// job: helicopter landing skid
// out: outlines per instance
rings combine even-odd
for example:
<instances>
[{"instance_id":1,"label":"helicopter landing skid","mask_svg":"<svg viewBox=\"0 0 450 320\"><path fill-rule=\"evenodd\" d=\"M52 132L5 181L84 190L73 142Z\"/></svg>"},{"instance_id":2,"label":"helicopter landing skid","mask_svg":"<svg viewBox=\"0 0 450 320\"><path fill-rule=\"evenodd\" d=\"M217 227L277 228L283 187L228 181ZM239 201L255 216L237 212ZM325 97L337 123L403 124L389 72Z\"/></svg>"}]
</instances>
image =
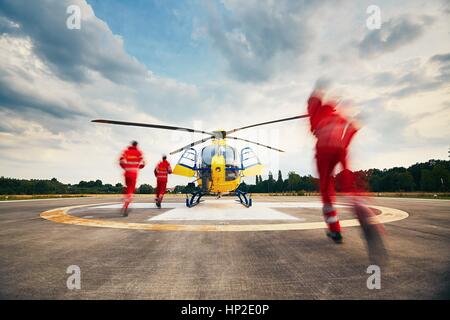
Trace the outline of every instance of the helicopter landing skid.
<instances>
[{"instance_id":1,"label":"helicopter landing skid","mask_svg":"<svg viewBox=\"0 0 450 320\"><path fill-rule=\"evenodd\" d=\"M235 191L236 196L240 199L238 201L243 205L248 208L252 206L252 200L251 196L250 196L245 192L238 190Z\"/></svg>"},{"instance_id":2,"label":"helicopter landing skid","mask_svg":"<svg viewBox=\"0 0 450 320\"><path fill-rule=\"evenodd\" d=\"M206 194L202 192L194 192L189 195L190 194L186 194L186 206L189 208L193 207L197 205L201 202L201 198Z\"/></svg>"}]
</instances>

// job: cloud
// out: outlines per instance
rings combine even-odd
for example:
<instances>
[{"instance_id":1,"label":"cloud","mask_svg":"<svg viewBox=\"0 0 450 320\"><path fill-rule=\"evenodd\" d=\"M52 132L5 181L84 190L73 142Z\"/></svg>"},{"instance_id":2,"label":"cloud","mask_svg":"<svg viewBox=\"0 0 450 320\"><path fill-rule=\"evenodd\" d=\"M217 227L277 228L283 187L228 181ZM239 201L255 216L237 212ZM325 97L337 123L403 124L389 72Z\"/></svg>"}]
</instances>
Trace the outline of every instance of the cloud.
<instances>
[{"instance_id":1,"label":"cloud","mask_svg":"<svg viewBox=\"0 0 450 320\"><path fill-rule=\"evenodd\" d=\"M0 16L0 34L8 33L11 34L15 33L19 33L20 29L20 26L16 23L6 18L7 17Z\"/></svg>"},{"instance_id":2,"label":"cloud","mask_svg":"<svg viewBox=\"0 0 450 320\"><path fill-rule=\"evenodd\" d=\"M370 82L371 86L389 90L383 93L383 97L396 98L404 98L412 95L436 90L449 85L450 79L450 54L436 54L427 59L414 59L406 63L400 64L400 68L389 71L378 72L371 75Z\"/></svg>"},{"instance_id":3,"label":"cloud","mask_svg":"<svg viewBox=\"0 0 450 320\"><path fill-rule=\"evenodd\" d=\"M435 55L430 58L430 61L434 62L443 63L450 63L450 53L446 53L448 54L439 54Z\"/></svg>"},{"instance_id":4,"label":"cloud","mask_svg":"<svg viewBox=\"0 0 450 320\"><path fill-rule=\"evenodd\" d=\"M404 15L396 18L393 18L382 24L381 28L379 29L369 31L357 45L359 52L361 58L372 58L381 55L381 54L394 51L400 47L412 42L417 39L423 34L426 27L435 21L431 16L427 16L413 17Z\"/></svg>"},{"instance_id":5,"label":"cloud","mask_svg":"<svg viewBox=\"0 0 450 320\"><path fill-rule=\"evenodd\" d=\"M445 55L433 55L426 63L422 64L417 63L412 69L400 77L394 84L401 87L391 93L392 97L402 98L411 95L435 90L449 85L450 79L450 60L449 58L450 54ZM435 70L436 64L438 68Z\"/></svg>"},{"instance_id":6,"label":"cloud","mask_svg":"<svg viewBox=\"0 0 450 320\"><path fill-rule=\"evenodd\" d=\"M365 125L353 150L362 150L367 156L362 163L363 167L394 162L414 147L417 155L425 145L447 150L447 143L437 136L449 131L440 103L449 97L444 91L448 78L448 44L441 40L443 19L428 29L426 19L413 20L411 15L393 19L387 24L386 37L377 34L374 41L382 42L382 50L370 49L366 53L377 59L358 58L359 46L347 46L353 37L365 40L365 6L343 1L333 2L280 1L223 1L223 5L210 5L205 17L201 9L195 15L194 29L188 39L208 49L204 56L214 62L207 67L217 69L198 85L160 76L150 70L124 49L133 50L133 37L123 38L114 34L106 23L96 17L89 5L80 0L69 1L82 7L82 30L68 30L65 25L67 0L18 1L0 0L0 118L9 120L0 124L0 153L7 156L0 157L0 174L29 178L46 178L54 176L66 182L97 178L114 183L122 178L116 162L119 151L134 138L139 141L150 163L156 162L160 155L202 137L183 133L90 124L92 118L109 118L119 120L170 124L209 130L220 127L225 129L304 113L306 100L317 79L331 79L330 86L342 87L345 91L342 98L368 102L355 107L366 111ZM313 154L314 139L310 134L307 121L293 122L241 131L238 136L285 149L288 153L281 156L262 149L257 152L270 170L299 171L303 174L314 173ZM177 69L176 57L171 52L170 38L149 39L161 45L161 51L167 50ZM153 183L150 165L143 173L141 182ZM120 30L120 23L100 12L115 30ZM411 52L396 49L414 41ZM171 184L185 184L185 179L172 177ZM416 12L415 3L408 3L406 12ZM400 14L385 7L383 16ZM146 24L146 20L137 22L135 29ZM422 13L436 15L433 8ZM168 21L168 28L180 28ZM429 148L420 155L427 158ZM431 115L419 114L423 110L429 111Z\"/></svg>"},{"instance_id":7,"label":"cloud","mask_svg":"<svg viewBox=\"0 0 450 320\"><path fill-rule=\"evenodd\" d=\"M443 12L444 10L445 14L450 14L450 2L447 0L441 0L442 4Z\"/></svg>"},{"instance_id":8,"label":"cloud","mask_svg":"<svg viewBox=\"0 0 450 320\"><path fill-rule=\"evenodd\" d=\"M209 17L206 30L214 46L226 60L230 74L235 78L241 81L258 82L270 79L282 67L288 65L294 59L301 57L308 49L313 33L308 23L308 15L320 7L323 1L314 2L304 2L285 0L276 2L270 1L224 1L224 7L209 6Z\"/></svg>"},{"instance_id":9,"label":"cloud","mask_svg":"<svg viewBox=\"0 0 450 320\"><path fill-rule=\"evenodd\" d=\"M428 79L421 79L421 80L412 85L408 86L405 86L391 93L390 94L391 97L402 98L413 95L414 94L430 91L437 89L443 85L444 84L439 81L433 81L435 80L428 81Z\"/></svg>"},{"instance_id":10,"label":"cloud","mask_svg":"<svg viewBox=\"0 0 450 320\"><path fill-rule=\"evenodd\" d=\"M0 109L13 109L17 112L22 112L32 110L36 110L61 119L77 116L86 115L73 106L72 102L68 100L59 100L49 96L42 92L34 91L27 86L21 86L21 83L13 83L10 81L12 77L9 75L0 73Z\"/></svg>"},{"instance_id":11,"label":"cloud","mask_svg":"<svg viewBox=\"0 0 450 320\"><path fill-rule=\"evenodd\" d=\"M95 17L91 7L81 0L39 1L15 0L4 0L0 6L0 15L3 15L2 21L8 21L19 27L14 31L29 37L33 43L34 51L41 59L49 63L49 65L61 78L73 81L88 81L90 77L89 72L94 71L99 73L104 77L115 82L124 83L135 80L136 77L144 77L147 72L146 68L136 60L131 57L124 51L122 42L119 37L114 36L105 23ZM66 27L66 21L69 16L66 12L68 5L78 5L81 9L81 30L71 30Z\"/></svg>"},{"instance_id":12,"label":"cloud","mask_svg":"<svg viewBox=\"0 0 450 320\"><path fill-rule=\"evenodd\" d=\"M368 102L362 106L363 127L357 135L350 151L356 168L366 169L371 168L385 168L402 165L407 166L419 161L426 161L438 154L445 154L447 147L449 112L448 106L443 105L432 111L423 111L417 114L417 109L409 104L410 113L403 111L404 104L400 101L396 101L388 98L379 98ZM431 110L434 106L427 106L424 110Z\"/></svg>"},{"instance_id":13,"label":"cloud","mask_svg":"<svg viewBox=\"0 0 450 320\"><path fill-rule=\"evenodd\" d=\"M63 82L51 75L50 71L46 66L33 52L33 48L29 39L18 37L12 37L4 33L0 38L0 110L8 110L26 117L36 118L48 116L62 120L76 117L85 116L91 112L80 102L80 97L75 92L72 85Z\"/></svg>"},{"instance_id":14,"label":"cloud","mask_svg":"<svg viewBox=\"0 0 450 320\"><path fill-rule=\"evenodd\" d=\"M371 84L376 87L388 87L396 83L397 82L397 78L395 74L393 72L389 72L385 71L386 72L379 72L372 75Z\"/></svg>"},{"instance_id":15,"label":"cloud","mask_svg":"<svg viewBox=\"0 0 450 320\"><path fill-rule=\"evenodd\" d=\"M75 182L79 179L97 176L105 181L116 182L121 176L110 172L118 152L132 139L140 140L149 157L154 161L169 146L157 142L170 141L171 133L136 128L112 127L91 124L90 120L96 118L107 118L130 121L176 124L190 126L191 117L203 112L205 96L200 96L196 86L155 75L125 51L121 38L113 34L107 25L93 15L89 6L83 1L69 1L83 8L81 30L67 30L65 20L67 16L65 9L69 2L60 0L33 2L19 1L0 1L0 117L7 120L0 125L0 151L4 155L0 160L0 168L8 168L12 160L20 164L15 171L4 169L1 174L24 177L35 177L58 176L64 181Z\"/></svg>"},{"instance_id":16,"label":"cloud","mask_svg":"<svg viewBox=\"0 0 450 320\"><path fill-rule=\"evenodd\" d=\"M439 74L437 78L437 79L443 83L450 82L450 53L446 53L448 54L439 54L435 55L430 58L429 62L434 64L438 66L439 70Z\"/></svg>"},{"instance_id":17,"label":"cloud","mask_svg":"<svg viewBox=\"0 0 450 320\"><path fill-rule=\"evenodd\" d=\"M125 52L121 38L113 34L104 22L95 17L90 6L84 1L54 1L34 2L5 0L0 6L0 25L7 25L0 37L0 109L27 113L27 116L54 124L50 130L68 130L72 125L62 126L52 120L48 121L37 113L44 113L53 118L65 119L70 118L115 117L132 121L141 121L146 116L136 117L141 113L148 113L167 121L185 119L183 110L189 110L192 116L206 110L202 103L205 97L200 97L195 86L155 75L142 64ZM70 4L78 4L82 10L81 30L69 30L66 26L66 8Z\"/></svg>"}]
</instances>

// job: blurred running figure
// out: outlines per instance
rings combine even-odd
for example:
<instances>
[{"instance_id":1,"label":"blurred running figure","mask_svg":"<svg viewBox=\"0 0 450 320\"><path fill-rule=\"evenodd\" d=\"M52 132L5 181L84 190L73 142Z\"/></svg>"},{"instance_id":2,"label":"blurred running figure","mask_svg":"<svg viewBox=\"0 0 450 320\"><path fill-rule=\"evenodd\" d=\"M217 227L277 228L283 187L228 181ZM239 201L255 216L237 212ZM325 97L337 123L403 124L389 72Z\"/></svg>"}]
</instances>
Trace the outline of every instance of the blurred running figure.
<instances>
[{"instance_id":1,"label":"blurred running figure","mask_svg":"<svg viewBox=\"0 0 450 320\"><path fill-rule=\"evenodd\" d=\"M122 154L120 158L120 165L124 170L125 185L124 192L124 203L122 211L123 216L128 216L128 208L132 200L133 196L135 192L137 179L139 170L145 168L145 163L142 152L138 148L138 142L133 141L130 146L125 149Z\"/></svg>"},{"instance_id":2,"label":"blurred running figure","mask_svg":"<svg viewBox=\"0 0 450 320\"><path fill-rule=\"evenodd\" d=\"M323 204L323 212L325 221L328 226L327 236L337 243L342 243L341 228L336 210L334 206L335 200L334 171L337 165L341 164L343 171L342 187L343 191L353 196L352 203L353 209L362 227L369 246L369 255L376 253L380 253L384 254L384 246L382 242L380 232L382 228L381 225L376 225L374 219L376 215L355 196L362 190L356 190L354 177L352 172L348 169L347 152L350 144L354 136L358 130L354 124L339 114L336 110L336 106L334 102L322 103L323 96L319 91L314 91L308 101L308 112L311 131L317 139L316 148L316 162L320 180L320 191Z\"/></svg>"},{"instance_id":3,"label":"blurred running figure","mask_svg":"<svg viewBox=\"0 0 450 320\"><path fill-rule=\"evenodd\" d=\"M161 204L167 187L168 175L172 173L172 170L170 164L167 160L167 156L163 154L162 161L159 162L155 168L154 173L157 180L156 196L155 201L157 207L161 209Z\"/></svg>"},{"instance_id":4,"label":"blurred running figure","mask_svg":"<svg viewBox=\"0 0 450 320\"><path fill-rule=\"evenodd\" d=\"M347 168L347 163L346 159L348 147L352 138L357 131L355 127L345 119L338 114L332 104L322 104L321 94L314 91L308 101L308 112L310 123L310 129L317 139L316 148L316 161L320 182L320 192L322 197L324 218L329 230L326 234L337 243L342 243L341 227L337 216L337 212L333 205L335 201L334 179L333 175L336 166L340 163L345 171Z\"/></svg>"}]
</instances>

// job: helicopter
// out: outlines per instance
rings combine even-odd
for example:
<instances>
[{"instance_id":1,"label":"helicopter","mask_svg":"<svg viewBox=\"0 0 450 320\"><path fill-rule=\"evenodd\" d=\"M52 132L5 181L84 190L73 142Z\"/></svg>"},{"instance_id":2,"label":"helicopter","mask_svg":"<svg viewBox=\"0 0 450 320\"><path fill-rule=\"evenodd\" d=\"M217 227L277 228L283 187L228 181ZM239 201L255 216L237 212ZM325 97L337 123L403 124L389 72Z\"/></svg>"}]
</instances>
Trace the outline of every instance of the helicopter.
<instances>
[{"instance_id":1,"label":"helicopter","mask_svg":"<svg viewBox=\"0 0 450 320\"><path fill-rule=\"evenodd\" d=\"M237 140L263 147L279 152L284 152L283 150L256 142L229 135L238 131L250 128L308 117L308 115L301 115L292 117L269 121L241 127L230 130L218 130L210 132L206 131L182 127L154 124L98 119L91 122L106 124L152 128L156 129L173 130L204 134L208 136L175 150L169 153L172 155L183 152L178 162L173 171L173 174L188 177L195 177L198 188L186 194L186 206L190 208L199 204L203 196L211 194L220 196L225 193L234 193L238 198L239 203L248 208L252 206L252 197L247 193L238 189L241 182L241 178L246 177L260 175L263 170L263 166L256 155L250 147L246 147L241 150L238 158L238 152L235 148L227 144L227 140ZM199 155L193 147L210 141L212 143L202 149Z\"/></svg>"}]
</instances>

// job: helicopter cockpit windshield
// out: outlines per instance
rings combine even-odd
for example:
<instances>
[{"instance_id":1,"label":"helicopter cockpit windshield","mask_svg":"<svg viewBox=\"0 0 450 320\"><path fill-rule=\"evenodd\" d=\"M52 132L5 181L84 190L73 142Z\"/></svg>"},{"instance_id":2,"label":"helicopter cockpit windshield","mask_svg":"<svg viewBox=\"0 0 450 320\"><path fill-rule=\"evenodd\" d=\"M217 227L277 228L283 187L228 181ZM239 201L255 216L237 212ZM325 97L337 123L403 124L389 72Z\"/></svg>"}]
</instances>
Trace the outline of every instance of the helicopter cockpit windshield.
<instances>
[{"instance_id":1,"label":"helicopter cockpit windshield","mask_svg":"<svg viewBox=\"0 0 450 320\"><path fill-rule=\"evenodd\" d=\"M215 146L211 145L213 146L208 146L202 149L202 162L203 166L211 166L211 162L213 157L217 154L223 155L225 158L225 163L227 167L231 167L236 166L236 153L234 149L232 147L228 146Z\"/></svg>"},{"instance_id":2,"label":"helicopter cockpit windshield","mask_svg":"<svg viewBox=\"0 0 450 320\"><path fill-rule=\"evenodd\" d=\"M211 167L212 158L217 154L223 155L225 158L225 165L227 169L225 177L226 181L229 181L237 179L239 174L236 168L238 167L236 159L236 153L235 149L229 146L217 146L211 145L203 148L202 153L202 167Z\"/></svg>"}]
</instances>

